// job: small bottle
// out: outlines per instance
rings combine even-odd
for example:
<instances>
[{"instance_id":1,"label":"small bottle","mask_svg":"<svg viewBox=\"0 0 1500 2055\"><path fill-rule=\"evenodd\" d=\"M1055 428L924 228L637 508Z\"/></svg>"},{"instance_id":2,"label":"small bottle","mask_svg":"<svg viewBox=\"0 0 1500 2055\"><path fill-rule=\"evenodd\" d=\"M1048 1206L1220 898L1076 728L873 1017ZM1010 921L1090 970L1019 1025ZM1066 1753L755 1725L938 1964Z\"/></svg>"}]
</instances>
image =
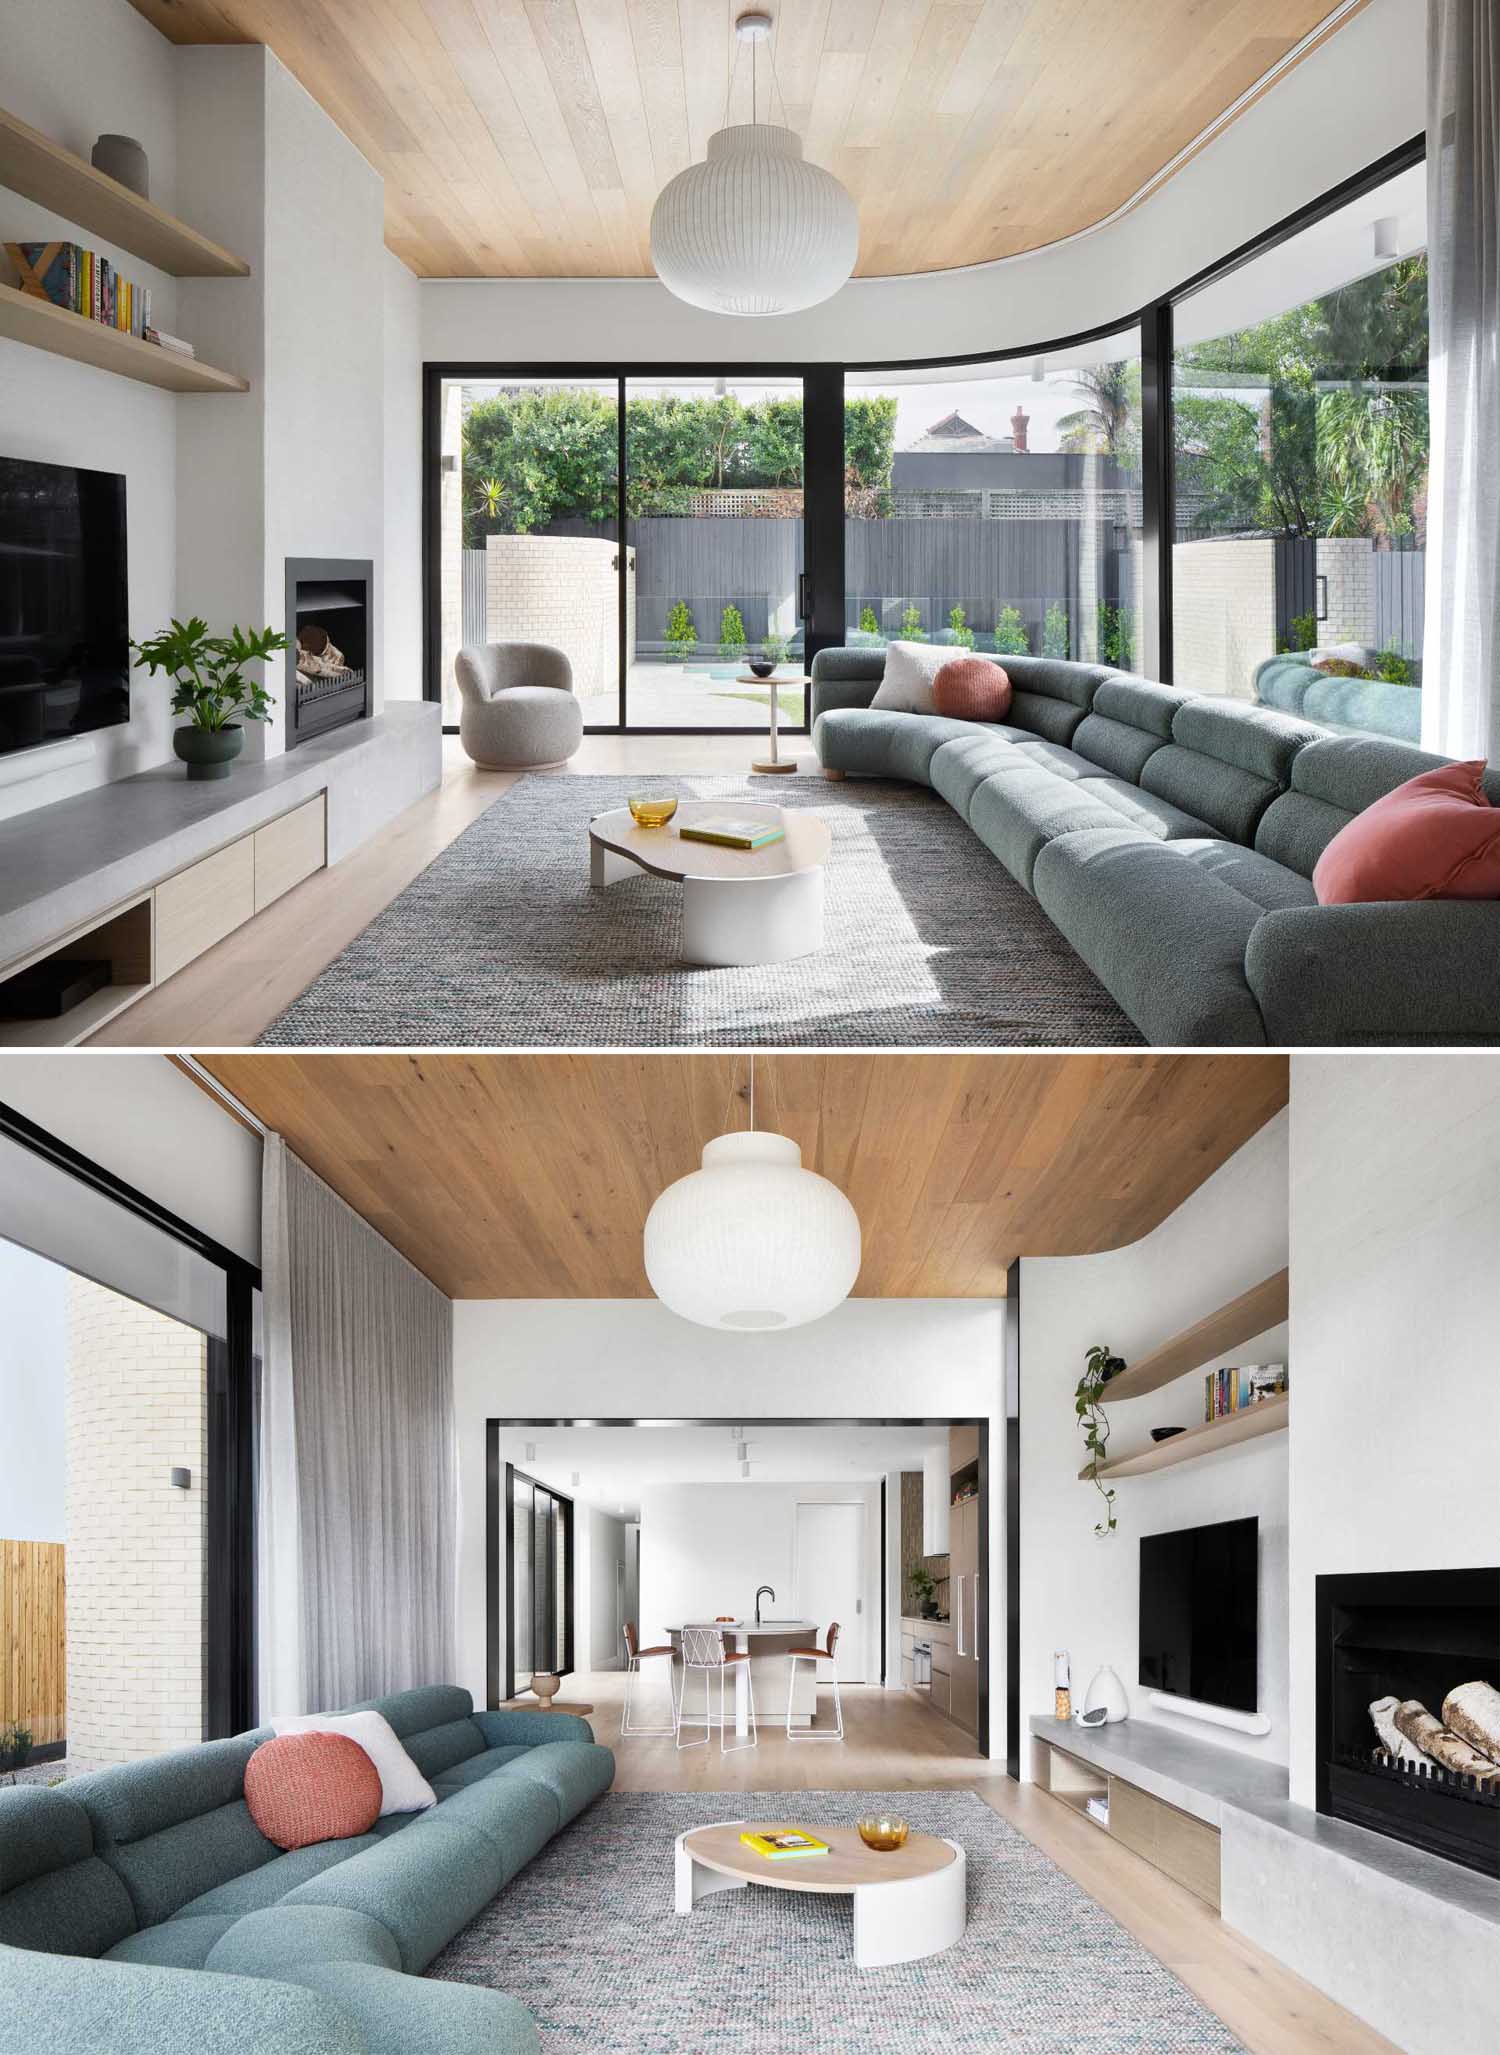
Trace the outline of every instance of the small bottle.
<instances>
[{"instance_id":1,"label":"small bottle","mask_svg":"<svg viewBox=\"0 0 1500 2055\"><path fill-rule=\"evenodd\" d=\"M1070 1681L1070 1668L1068 1651L1054 1652L1055 1718L1061 1722L1071 1722L1072 1708Z\"/></svg>"}]
</instances>

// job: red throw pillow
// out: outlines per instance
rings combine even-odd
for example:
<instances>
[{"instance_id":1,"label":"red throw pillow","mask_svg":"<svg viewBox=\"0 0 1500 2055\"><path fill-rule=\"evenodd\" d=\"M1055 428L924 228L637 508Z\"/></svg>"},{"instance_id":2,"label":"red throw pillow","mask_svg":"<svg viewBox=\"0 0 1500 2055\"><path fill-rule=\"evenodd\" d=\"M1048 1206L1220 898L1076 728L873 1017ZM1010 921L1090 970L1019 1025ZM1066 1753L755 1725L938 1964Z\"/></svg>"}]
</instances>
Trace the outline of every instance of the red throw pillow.
<instances>
[{"instance_id":1,"label":"red throw pillow","mask_svg":"<svg viewBox=\"0 0 1500 2055\"><path fill-rule=\"evenodd\" d=\"M946 662L936 671L932 689L934 710L937 714L957 719L987 722L1003 722L1011 710L1012 688L1007 672L998 664L976 655L965 655Z\"/></svg>"},{"instance_id":2,"label":"red throw pillow","mask_svg":"<svg viewBox=\"0 0 1500 2055\"><path fill-rule=\"evenodd\" d=\"M274 1737L256 1749L245 1768L244 1795L251 1817L263 1835L285 1851L367 1832L379 1816L383 1794L379 1774L367 1752L348 1737L319 1730Z\"/></svg>"},{"instance_id":3,"label":"red throw pillow","mask_svg":"<svg viewBox=\"0 0 1500 2055\"><path fill-rule=\"evenodd\" d=\"M1500 899L1500 811L1491 804L1482 786L1483 760L1447 764L1407 781L1356 815L1328 844L1314 869L1313 882L1319 904L1335 904L1433 899Z\"/></svg>"}]
</instances>

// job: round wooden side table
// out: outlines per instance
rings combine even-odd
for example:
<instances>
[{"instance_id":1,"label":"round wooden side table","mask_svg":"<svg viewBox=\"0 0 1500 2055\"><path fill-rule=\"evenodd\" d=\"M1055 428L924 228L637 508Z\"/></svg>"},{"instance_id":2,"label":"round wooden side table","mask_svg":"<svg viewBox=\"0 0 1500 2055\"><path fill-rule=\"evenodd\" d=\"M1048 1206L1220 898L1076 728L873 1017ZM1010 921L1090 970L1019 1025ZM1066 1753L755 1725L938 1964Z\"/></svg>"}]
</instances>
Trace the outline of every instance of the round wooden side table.
<instances>
[{"instance_id":1,"label":"round wooden side table","mask_svg":"<svg viewBox=\"0 0 1500 2055\"><path fill-rule=\"evenodd\" d=\"M737 682L746 685L769 686L769 753L767 757L751 761L751 772L758 774L782 774L795 773L799 767L795 758L781 756L779 749L779 688L785 684L801 685L806 692L813 681L808 677L778 677L774 675L767 679L758 678L748 672L737 677Z\"/></svg>"}]
</instances>

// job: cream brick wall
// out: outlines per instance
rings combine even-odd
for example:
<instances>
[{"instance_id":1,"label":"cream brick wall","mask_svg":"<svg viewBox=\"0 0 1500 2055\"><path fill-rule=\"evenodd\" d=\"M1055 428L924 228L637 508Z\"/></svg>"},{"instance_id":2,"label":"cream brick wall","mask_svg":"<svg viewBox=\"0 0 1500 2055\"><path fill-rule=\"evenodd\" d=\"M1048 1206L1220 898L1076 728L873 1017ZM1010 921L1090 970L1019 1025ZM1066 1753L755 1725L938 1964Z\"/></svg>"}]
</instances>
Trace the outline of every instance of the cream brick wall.
<instances>
[{"instance_id":1,"label":"cream brick wall","mask_svg":"<svg viewBox=\"0 0 1500 2055\"><path fill-rule=\"evenodd\" d=\"M201 1740L207 1429L205 1339L199 1332L91 1282L74 1276L69 1289L67 1405L67 1669L69 1754L101 1765L141 1757ZM192 1488L184 1492L168 1482L175 1465L192 1470Z\"/></svg>"},{"instance_id":2,"label":"cream brick wall","mask_svg":"<svg viewBox=\"0 0 1500 2055\"><path fill-rule=\"evenodd\" d=\"M1316 549L1316 570L1326 581L1326 618L1317 624L1319 646L1348 642L1370 645L1375 641L1376 610L1374 548L1368 538L1319 538Z\"/></svg>"},{"instance_id":3,"label":"cream brick wall","mask_svg":"<svg viewBox=\"0 0 1500 2055\"><path fill-rule=\"evenodd\" d=\"M1173 682L1188 690L1252 699L1255 666L1276 652L1274 543L1269 538L1223 538L1174 544Z\"/></svg>"},{"instance_id":4,"label":"cream brick wall","mask_svg":"<svg viewBox=\"0 0 1500 2055\"><path fill-rule=\"evenodd\" d=\"M582 700L616 691L618 675L617 544L583 536L491 535L486 538L487 635L490 641L537 641L562 649L572 661L574 693ZM627 649L634 649L634 576L628 579Z\"/></svg>"}]
</instances>

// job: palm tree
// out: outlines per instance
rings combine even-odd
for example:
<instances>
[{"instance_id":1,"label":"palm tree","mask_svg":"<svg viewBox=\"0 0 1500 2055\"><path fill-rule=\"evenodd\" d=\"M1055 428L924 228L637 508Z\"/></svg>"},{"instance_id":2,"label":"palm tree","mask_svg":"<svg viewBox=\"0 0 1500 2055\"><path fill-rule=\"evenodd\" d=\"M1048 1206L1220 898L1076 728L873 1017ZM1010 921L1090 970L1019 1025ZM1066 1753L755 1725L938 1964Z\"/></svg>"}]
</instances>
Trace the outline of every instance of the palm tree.
<instances>
[{"instance_id":1,"label":"palm tree","mask_svg":"<svg viewBox=\"0 0 1500 2055\"><path fill-rule=\"evenodd\" d=\"M1127 465L1135 462L1139 448L1139 374L1135 367L1125 361L1081 369L1072 380L1076 390L1085 396L1089 404L1059 418L1060 447L1064 452L1105 455Z\"/></svg>"}]
</instances>

